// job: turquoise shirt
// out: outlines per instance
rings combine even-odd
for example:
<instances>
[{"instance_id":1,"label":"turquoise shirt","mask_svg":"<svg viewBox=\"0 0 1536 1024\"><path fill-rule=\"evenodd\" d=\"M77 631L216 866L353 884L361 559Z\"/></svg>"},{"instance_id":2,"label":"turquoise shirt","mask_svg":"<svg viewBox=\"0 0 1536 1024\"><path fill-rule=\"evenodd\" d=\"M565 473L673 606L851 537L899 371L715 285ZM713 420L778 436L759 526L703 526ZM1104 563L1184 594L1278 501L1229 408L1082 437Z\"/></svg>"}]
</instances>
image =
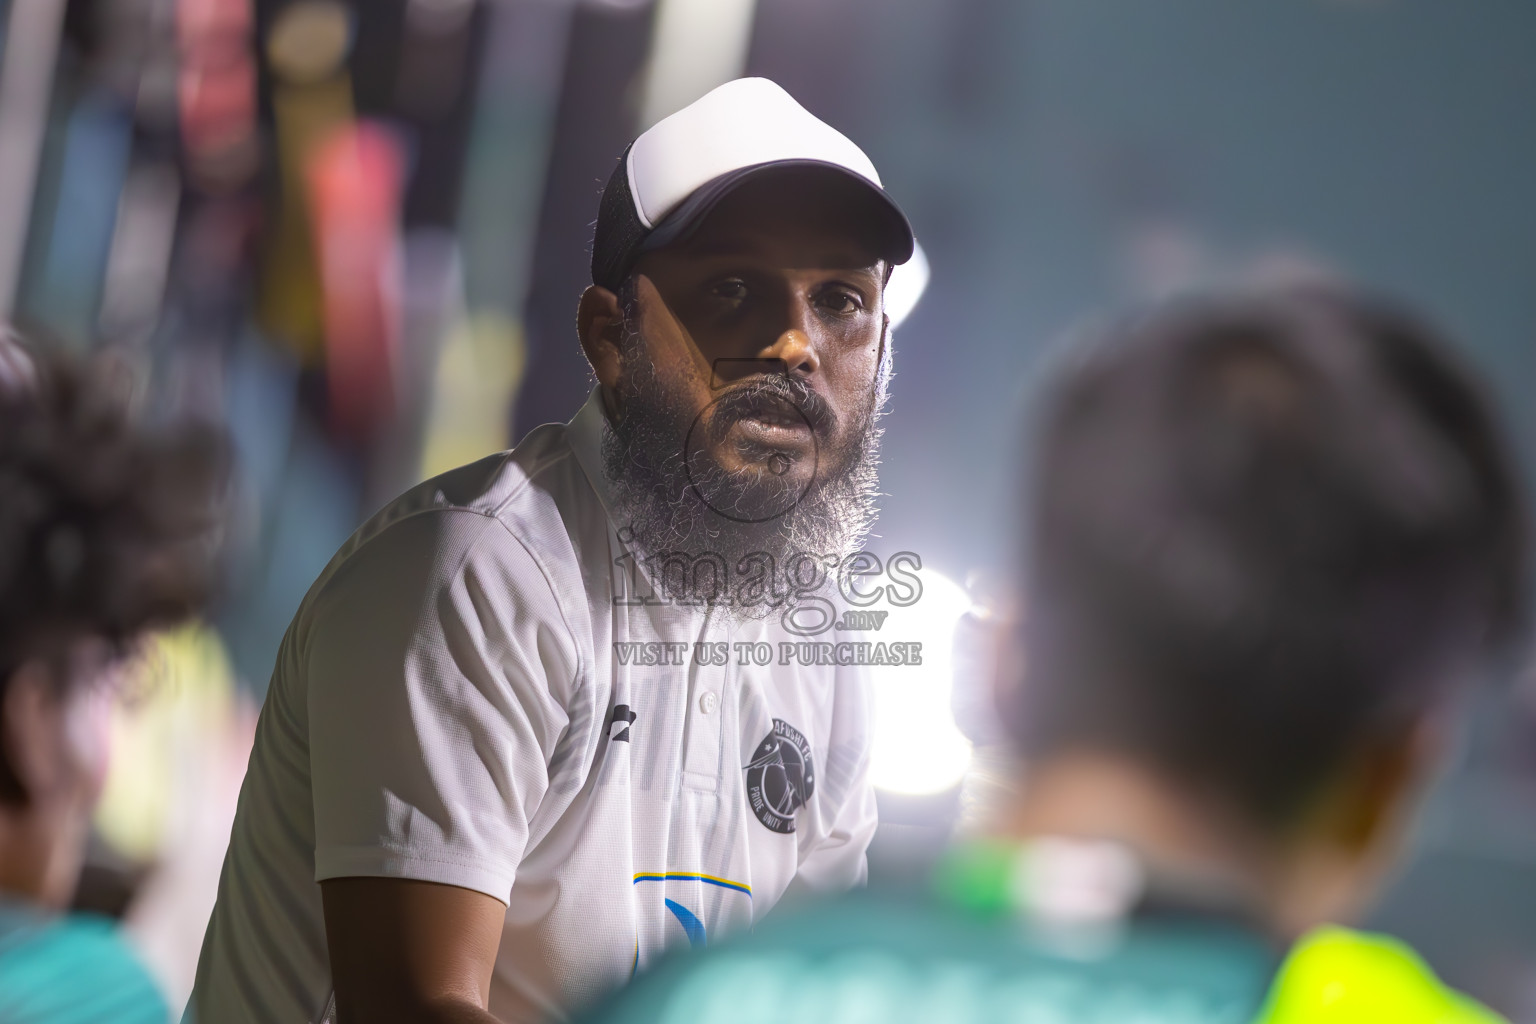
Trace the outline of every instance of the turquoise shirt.
<instances>
[{"instance_id":1,"label":"turquoise shirt","mask_svg":"<svg viewBox=\"0 0 1536 1024\"><path fill-rule=\"evenodd\" d=\"M681 952L616 994L584 1020L602 1024L1090 1024L1248 1024L1259 1014L1280 956L1261 938L1235 925L1178 918L1141 922L1118 934L1045 937L1031 931L1010 915L984 915L918 894L870 891L853 894L817 907L772 917L717 949Z\"/></svg>"},{"instance_id":2,"label":"turquoise shirt","mask_svg":"<svg viewBox=\"0 0 1536 1024\"><path fill-rule=\"evenodd\" d=\"M999 1024L1500 1024L1502 1018L1444 986L1406 946L1387 938L1332 928L1318 929L1286 953L1240 916L1174 910L1154 902L1108 929L1045 930L1018 911L1016 876L1020 848L1001 844L966 844L945 858L931 890L867 891L773 918L716 949L674 956L581 1018L591 1024Z\"/></svg>"},{"instance_id":3,"label":"turquoise shirt","mask_svg":"<svg viewBox=\"0 0 1536 1024\"><path fill-rule=\"evenodd\" d=\"M0 903L0 1023L16 1024L167 1024L170 1010L151 977L119 935L116 925L107 919L86 915L49 915L16 903Z\"/></svg>"}]
</instances>

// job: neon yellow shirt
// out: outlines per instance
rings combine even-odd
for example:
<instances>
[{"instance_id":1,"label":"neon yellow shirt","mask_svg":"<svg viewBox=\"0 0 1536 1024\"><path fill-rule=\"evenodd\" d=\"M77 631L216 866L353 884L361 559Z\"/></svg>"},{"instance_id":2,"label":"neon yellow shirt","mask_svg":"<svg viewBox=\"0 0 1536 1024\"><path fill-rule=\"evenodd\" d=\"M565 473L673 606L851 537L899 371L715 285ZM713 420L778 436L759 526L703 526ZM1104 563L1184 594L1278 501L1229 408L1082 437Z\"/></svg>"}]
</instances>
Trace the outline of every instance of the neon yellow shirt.
<instances>
[{"instance_id":1,"label":"neon yellow shirt","mask_svg":"<svg viewBox=\"0 0 1536 1024\"><path fill-rule=\"evenodd\" d=\"M1275 980L1266 1007L1259 1019L1262 1024L1503 1024L1504 1018L1444 985L1410 947L1391 938L1327 926L1310 933L1291 950Z\"/></svg>"}]
</instances>

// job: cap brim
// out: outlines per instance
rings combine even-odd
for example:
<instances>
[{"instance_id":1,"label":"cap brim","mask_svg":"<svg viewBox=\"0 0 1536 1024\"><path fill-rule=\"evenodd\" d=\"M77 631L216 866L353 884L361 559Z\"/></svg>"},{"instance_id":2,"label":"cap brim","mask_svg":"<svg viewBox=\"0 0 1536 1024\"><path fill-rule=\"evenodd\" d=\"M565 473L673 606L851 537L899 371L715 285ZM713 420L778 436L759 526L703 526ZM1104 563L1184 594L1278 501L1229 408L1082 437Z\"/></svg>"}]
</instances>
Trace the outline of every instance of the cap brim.
<instances>
[{"instance_id":1,"label":"cap brim","mask_svg":"<svg viewBox=\"0 0 1536 1024\"><path fill-rule=\"evenodd\" d=\"M914 235L906 216L885 191L865 177L834 163L806 159L776 161L740 168L710 180L693 192L646 235L637 248L637 254L656 250L688 239L722 200L747 182L791 169L818 168L860 186L872 200L871 209L875 215L872 224L881 256L893 265L903 264L911 258L914 247Z\"/></svg>"}]
</instances>

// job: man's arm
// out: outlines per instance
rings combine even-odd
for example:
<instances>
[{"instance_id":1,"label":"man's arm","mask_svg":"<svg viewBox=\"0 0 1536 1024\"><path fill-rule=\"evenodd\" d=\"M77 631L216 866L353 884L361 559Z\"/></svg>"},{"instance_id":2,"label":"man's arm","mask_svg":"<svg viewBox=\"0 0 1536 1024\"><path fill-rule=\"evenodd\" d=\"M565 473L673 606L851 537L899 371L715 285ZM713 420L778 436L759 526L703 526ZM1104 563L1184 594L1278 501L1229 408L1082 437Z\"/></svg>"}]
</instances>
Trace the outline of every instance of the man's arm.
<instances>
[{"instance_id":1,"label":"man's arm","mask_svg":"<svg viewBox=\"0 0 1536 1024\"><path fill-rule=\"evenodd\" d=\"M339 1024L496 1024L487 1009L490 982L505 916L505 905L488 895L455 886L399 879L354 877L330 879L321 883L326 931Z\"/></svg>"},{"instance_id":2,"label":"man's arm","mask_svg":"<svg viewBox=\"0 0 1536 1024\"><path fill-rule=\"evenodd\" d=\"M304 681L313 798L315 877L319 881L340 1022L487 1022L486 1001L507 902L528 839L528 822L548 788L548 761L570 722L566 706L577 670L573 643L545 577L526 550L498 521L468 511L436 509L397 519L342 565L310 599L307 630L293 649L295 677Z\"/></svg>"}]
</instances>

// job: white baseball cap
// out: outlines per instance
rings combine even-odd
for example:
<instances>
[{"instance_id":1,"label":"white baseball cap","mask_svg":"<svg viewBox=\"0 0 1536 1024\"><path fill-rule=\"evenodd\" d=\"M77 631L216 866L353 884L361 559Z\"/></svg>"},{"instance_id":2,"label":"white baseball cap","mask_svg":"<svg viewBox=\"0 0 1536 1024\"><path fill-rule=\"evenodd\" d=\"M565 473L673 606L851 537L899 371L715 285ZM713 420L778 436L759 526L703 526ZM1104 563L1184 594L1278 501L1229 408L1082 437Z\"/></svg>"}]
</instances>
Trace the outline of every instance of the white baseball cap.
<instances>
[{"instance_id":1,"label":"white baseball cap","mask_svg":"<svg viewBox=\"0 0 1536 1024\"><path fill-rule=\"evenodd\" d=\"M913 253L913 234L905 215L885 191L872 161L851 140L807 111L778 85L764 78L745 78L728 82L654 125L628 146L603 191L593 243L592 274L594 283L616 291L642 253L685 239L726 195L747 181L788 167L816 167L866 187L874 202L870 228L883 256L893 265L906 262Z\"/></svg>"}]
</instances>

